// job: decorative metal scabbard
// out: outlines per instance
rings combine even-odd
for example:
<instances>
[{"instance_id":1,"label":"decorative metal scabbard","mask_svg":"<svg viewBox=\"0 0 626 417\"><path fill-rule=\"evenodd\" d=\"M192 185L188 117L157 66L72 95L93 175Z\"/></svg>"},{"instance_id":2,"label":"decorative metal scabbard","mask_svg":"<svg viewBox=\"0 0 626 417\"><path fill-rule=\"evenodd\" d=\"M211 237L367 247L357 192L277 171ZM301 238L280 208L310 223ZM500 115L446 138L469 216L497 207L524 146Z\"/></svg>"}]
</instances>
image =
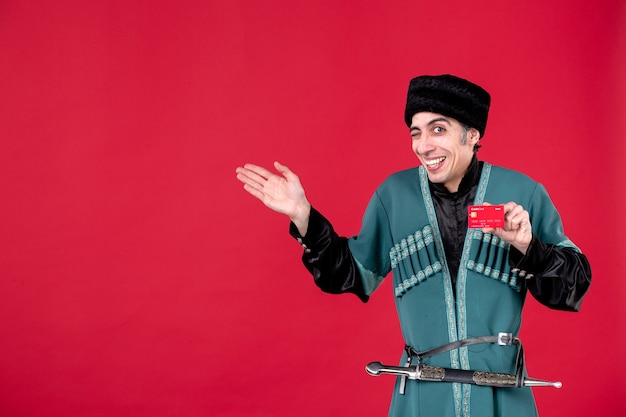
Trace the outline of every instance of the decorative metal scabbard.
<instances>
[{"instance_id":1,"label":"decorative metal scabbard","mask_svg":"<svg viewBox=\"0 0 626 417\"><path fill-rule=\"evenodd\" d=\"M423 364L411 365L406 367L390 366L386 366L379 362L373 362L366 365L366 370L370 375L377 376L384 374L395 375L414 380L437 382L445 382L462 383L485 386L511 388L518 387L530 387L551 386L555 388L562 388L562 382L552 382L530 378L518 377L517 375L501 373L466 370L435 367Z\"/></svg>"}]
</instances>

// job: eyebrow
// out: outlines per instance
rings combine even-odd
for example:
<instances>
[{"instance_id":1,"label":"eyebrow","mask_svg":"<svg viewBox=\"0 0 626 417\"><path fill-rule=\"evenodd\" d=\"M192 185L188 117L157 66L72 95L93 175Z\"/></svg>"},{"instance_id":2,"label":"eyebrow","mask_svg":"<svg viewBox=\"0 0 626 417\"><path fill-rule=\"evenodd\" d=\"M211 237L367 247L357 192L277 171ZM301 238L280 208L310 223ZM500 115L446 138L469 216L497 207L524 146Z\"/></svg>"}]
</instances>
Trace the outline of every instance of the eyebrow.
<instances>
[{"instance_id":1,"label":"eyebrow","mask_svg":"<svg viewBox=\"0 0 626 417\"><path fill-rule=\"evenodd\" d=\"M444 122L448 125L451 126L451 123L447 118L443 117L438 117L431 120L427 123L427 126L430 126L438 122ZM419 128L415 126L411 126L410 129L411 131L416 130L420 130Z\"/></svg>"}]
</instances>

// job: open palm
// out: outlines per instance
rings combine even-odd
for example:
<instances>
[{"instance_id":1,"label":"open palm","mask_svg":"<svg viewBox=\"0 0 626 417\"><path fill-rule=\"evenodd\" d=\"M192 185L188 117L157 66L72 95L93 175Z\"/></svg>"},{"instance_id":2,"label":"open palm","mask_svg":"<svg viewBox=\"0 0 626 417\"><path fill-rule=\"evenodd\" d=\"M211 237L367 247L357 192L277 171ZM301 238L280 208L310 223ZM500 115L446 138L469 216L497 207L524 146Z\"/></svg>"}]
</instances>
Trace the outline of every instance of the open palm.
<instances>
[{"instance_id":1,"label":"open palm","mask_svg":"<svg viewBox=\"0 0 626 417\"><path fill-rule=\"evenodd\" d=\"M304 216L308 217L310 206L306 198L304 190L297 175L287 167L275 161L274 166L281 175L278 175L260 166L252 164L247 164L242 167L237 168L237 177L244 185L244 189L249 193L263 202L269 208L277 212L287 215L294 221Z\"/></svg>"}]
</instances>

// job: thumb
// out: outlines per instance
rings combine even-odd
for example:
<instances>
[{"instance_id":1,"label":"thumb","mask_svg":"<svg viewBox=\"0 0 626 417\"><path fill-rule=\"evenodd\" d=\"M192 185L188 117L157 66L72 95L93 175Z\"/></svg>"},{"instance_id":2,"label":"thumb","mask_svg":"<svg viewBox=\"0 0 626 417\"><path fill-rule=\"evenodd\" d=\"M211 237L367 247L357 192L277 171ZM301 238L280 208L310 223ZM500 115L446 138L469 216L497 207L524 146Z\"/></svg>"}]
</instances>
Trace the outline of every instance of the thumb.
<instances>
[{"instance_id":1,"label":"thumb","mask_svg":"<svg viewBox=\"0 0 626 417\"><path fill-rule=\"evenodd\" d=\"M286 166L277 161L275 161L274 164L275 169L282 174L286 178L293 175L293 172Z\"/></svg>"}]
</instances>

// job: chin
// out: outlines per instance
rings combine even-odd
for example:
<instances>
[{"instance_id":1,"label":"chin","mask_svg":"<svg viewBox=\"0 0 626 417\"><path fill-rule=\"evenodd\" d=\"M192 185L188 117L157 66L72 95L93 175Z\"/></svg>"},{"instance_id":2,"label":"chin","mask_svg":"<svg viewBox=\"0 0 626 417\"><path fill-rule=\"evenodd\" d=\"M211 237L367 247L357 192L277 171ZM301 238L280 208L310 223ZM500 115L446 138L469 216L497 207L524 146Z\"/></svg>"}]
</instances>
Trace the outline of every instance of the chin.
<instances>
[{"instance_id":1,"label":"chin","mask_svg":"<svg viewBox=\"0 0 626 417\"><path fill-rule=\"evenodd\" d=\"M437 184L444 183L445 181L436 175L430 175L429 173L428 177L431 182Z\"/></svg>"}]
</instances>

